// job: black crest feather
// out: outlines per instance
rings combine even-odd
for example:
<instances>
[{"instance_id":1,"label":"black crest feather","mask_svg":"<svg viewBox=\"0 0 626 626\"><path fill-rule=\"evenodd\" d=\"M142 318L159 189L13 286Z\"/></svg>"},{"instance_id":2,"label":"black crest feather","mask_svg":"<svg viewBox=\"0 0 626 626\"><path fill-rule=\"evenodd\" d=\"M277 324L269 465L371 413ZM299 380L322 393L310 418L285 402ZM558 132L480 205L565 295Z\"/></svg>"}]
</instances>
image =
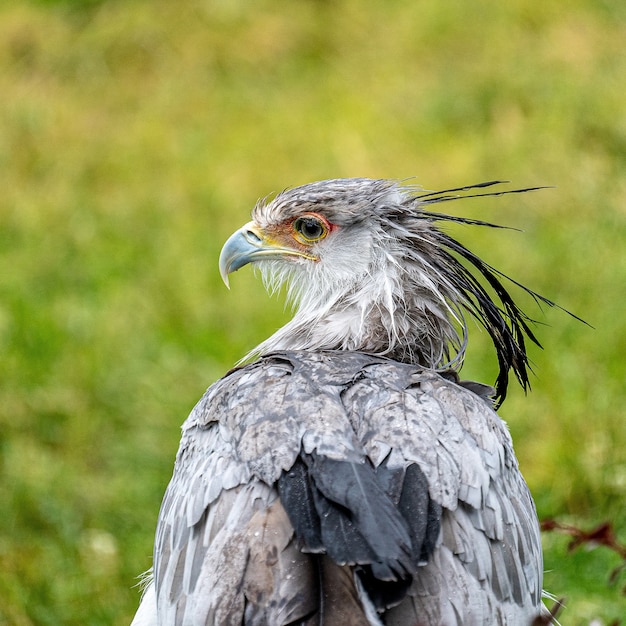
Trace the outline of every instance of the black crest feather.
<instances>
[{"instance_id":1,"label":"black crest feather","mask_svg":"<svg viewBox=\"0 0 626 626\"><path fill-rule=\"evenodd\" d=\"M527 352L526 339L541 347L531 327L536 321L524 313L515 301L503 283L503 279L511 283L529 294L537 303L561 309L579 321L586 322L550 300L511 278L484 261L458 241L442 230L435 230L434 234L440 249L439 268L464 297L463 306L488 332L495 348L499 369L495 385L496 390L495 399L496 407L501 405L507 394L509 375L511 369L525 392L530 388L529 372L532 371ZM418 194L420 216L433 221L443 221L497 228L509 228L498 224L422 210L423 205L467 198L496 196L540 190L547 187L531 187L465 195L455 193L489 187L509 181L489 181L472 185L435 192ZM479 278L484 280L499 299L497 303ZM473 274L472 269L477 270L478 275Z\"/></svg>"}]
</instances>

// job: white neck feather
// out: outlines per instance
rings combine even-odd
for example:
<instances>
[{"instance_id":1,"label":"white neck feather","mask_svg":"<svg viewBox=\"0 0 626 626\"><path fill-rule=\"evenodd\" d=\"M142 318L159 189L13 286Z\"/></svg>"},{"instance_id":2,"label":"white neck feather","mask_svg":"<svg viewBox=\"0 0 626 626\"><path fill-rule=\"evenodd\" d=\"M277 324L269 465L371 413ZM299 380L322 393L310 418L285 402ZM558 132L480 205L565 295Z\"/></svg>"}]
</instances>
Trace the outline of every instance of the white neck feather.
<instances>
[{"instance_id":1,"label":"white neck feather","mask_svg":"<svg viewBox=\"0 0 626 626\"><path fill-rule=\"evenodd\" d=\"M454 314L441 293L440 286L433 283L424 271L417 271L414 263L401 267L389 253L379 253L375 259L361 259L363 266L361 273L355 273L354 259L349 274L344 278L334 276L332 280L320 280L320 273L297 272L298 276L288 275L284 268L276 265L262 267L263 276L269 291L274 291L285 282L289 285L289 297L295 304L297 309L293 319L257 347L249 356L284 350L337 350L358 351L386 355L397 360L433 367L442 366L448 357L448 345L460 342L457 333L450 321Z\"/></svg>"}]
</instances>

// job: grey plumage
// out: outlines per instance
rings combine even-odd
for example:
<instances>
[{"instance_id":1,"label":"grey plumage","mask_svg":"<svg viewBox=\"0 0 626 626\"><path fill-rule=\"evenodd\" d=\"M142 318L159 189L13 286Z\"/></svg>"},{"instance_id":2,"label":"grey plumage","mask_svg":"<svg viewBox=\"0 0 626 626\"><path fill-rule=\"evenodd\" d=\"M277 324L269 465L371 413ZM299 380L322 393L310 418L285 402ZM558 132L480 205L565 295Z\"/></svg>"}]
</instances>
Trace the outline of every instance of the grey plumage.
<instances>
[{"instance_id":1,"label":"grey plumage","mask_svg":"<svg viewBox=\"0 0 626 626\"><path fill-rule=\"evenodd\" d=\"M491 387L461 381L449 365L460 367L466 344L465 310L482 322L493 338L500 365L497 394L502 401L510 368L524 385L528 382L524 335L534 340L524 316L502 285L500 274L436 227L438 221L451 218L426 211L427 204L452 198L449 194L421 194L390 181L350 180L321 182L287 191L255 209L254 220L226 243L220 264L224 276L251 261L258 264L270 289L286 283L298 308L293 320L257 348L258 360L233 371L209 388L186 421L172 479L164 497L156 532L153 580L133 624L155 624L348 624L425 625L530 624L541 612L542 560L539 531L534 504L516 462L508 430L492 408ZM459 255L486 279L500 300L499 305L458 259Z\"/></svg>"}]
</instances>

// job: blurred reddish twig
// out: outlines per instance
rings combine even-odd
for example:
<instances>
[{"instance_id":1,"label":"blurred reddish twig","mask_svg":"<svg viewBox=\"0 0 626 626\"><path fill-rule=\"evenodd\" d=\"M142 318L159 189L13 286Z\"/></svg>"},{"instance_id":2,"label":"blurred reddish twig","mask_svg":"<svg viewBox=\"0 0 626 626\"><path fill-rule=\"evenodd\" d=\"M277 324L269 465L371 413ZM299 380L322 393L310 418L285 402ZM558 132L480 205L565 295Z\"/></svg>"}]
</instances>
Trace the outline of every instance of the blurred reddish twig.
<instances>
[{"instance_id":1,"label":"blurred reddish twig","mask_svg":"<svg viewBox=\"0 0 626 626\"><path fill-rule=\"evenodd\" d=\"M592 529L587 531L572 525L562 523L550 518L541 521L541 531L557 531L571 536L572 538L568 545L568 551L572 551L582 545L589 544L595 544L607 547L618 554L622 559L622 563L612 570L608 580L612 583L615 583L619 575L626 567L626 546L619 543L612 525L610 522L604 522ZM626 595L626 586L621 592Z\"/></svg>"},{"instance_id":2,"label":"blurred reddish twig","mask_svg":"<svg viewBox=\"0 0 626 626\"><path fill-rule=\"evenodd\" d=\"M564 606L564 599L562 598L560 599L556 599L552 607L547 615L543 615L536 618L532 622L531 626L548 626L554 624L560 624L556 619Z\"/></svg>"}]
</instances>

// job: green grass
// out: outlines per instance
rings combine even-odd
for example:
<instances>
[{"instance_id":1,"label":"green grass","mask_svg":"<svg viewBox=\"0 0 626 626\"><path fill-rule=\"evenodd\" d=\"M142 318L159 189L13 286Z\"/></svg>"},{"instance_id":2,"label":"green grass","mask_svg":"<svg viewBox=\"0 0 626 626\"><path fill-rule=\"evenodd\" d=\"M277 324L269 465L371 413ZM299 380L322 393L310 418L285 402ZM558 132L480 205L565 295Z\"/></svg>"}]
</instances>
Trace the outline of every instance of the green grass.
<instances>
[{"instance_id":1,"label":"green grass","mask_svg":"<svg viewBox=\"0 0 626 626\"><path fill-rule=\"evenodd\" d=\"M149 566L155 520L177 449L180 425L205 388L287 318L280 301L268 299L250 271L233 276L231 293L221 285L216 265L221 243L245 219L259 196L311 180L347 176L410 178L431 189L498 178L513 179L516 186L553 185L557 188L523 196L460 203L445 209L514 226L525 233L464 230L459 235L490 262L586 319L592 330L557 310L538 311L530 301L529 312L547 324L536 329L546 350L532 350L536 374L529 397L514 388L501 412L510 425L519 457L541 515L589 527L609 519L625 542L626 430L624 425L626 329L626 117L624 112L626 11L619 2L529 0L469 2L359 1L217 1L33 2L5 0L0 11L0 625L126 624L139 602L135 576ZM567 553L565 538L545 535L546 588L568 599L563 624L582 625L597 617L607 623L623 614L624 575L613 585L607 579L618 559L605 548ZM495 369L485 336L476 331L464 377L492 382Z\"/></svg>"}]
</instances>

